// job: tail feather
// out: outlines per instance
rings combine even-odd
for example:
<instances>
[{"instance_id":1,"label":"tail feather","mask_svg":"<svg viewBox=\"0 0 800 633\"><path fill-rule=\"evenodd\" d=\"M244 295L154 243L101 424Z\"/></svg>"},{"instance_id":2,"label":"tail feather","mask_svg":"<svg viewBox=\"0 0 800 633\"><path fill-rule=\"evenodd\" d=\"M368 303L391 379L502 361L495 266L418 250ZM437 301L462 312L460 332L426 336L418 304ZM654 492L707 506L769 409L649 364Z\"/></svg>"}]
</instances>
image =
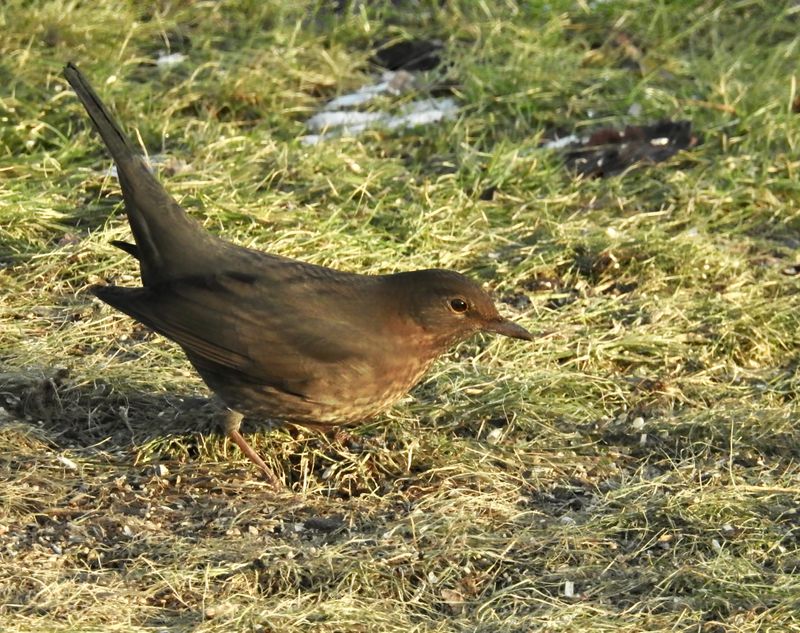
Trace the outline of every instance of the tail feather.
<instances>
[{"instance_id":1,"label":"tail feather","mask_svg":"<svg viewBox=\"0 0 800 633\"><path fill-rule=\"evenodd\" d=\"M136 255L140 261L143 284L147 286L192 272L202 272L208 261L207 254L215 239L194 222L167 192L151 172L142 156L138 153L115 119L78 68L70 62L64 67L64 76L73 88L86 110L94 126L113 157L125 201L126 211L136 244Z\"/></svg>"},{"instance_id":2,"label":"tail feather","mask_svg":"<svg viewBox=\"0 0 800 633\"><path fill-rule=\"evenodd\" d=\"M138 260L140 258L137 246L128 242L123 241L119 240L113 240L109 243L114 246L126 252Z\"/></svg>"},{"instance_id":3,"label":"tail feather","mask_svg":"<svg viewBox=\"0 0 800 633\"><path fill-rule=\"evenodd\" d=\"M64 69L64 76L73 88L87 111L95 128L102 138L117 164L126 164L135 160L136 154L133 150L130 142L115 119L107 109L86 78L73 63L69 61Z\"/></svg>"}]
</instances>

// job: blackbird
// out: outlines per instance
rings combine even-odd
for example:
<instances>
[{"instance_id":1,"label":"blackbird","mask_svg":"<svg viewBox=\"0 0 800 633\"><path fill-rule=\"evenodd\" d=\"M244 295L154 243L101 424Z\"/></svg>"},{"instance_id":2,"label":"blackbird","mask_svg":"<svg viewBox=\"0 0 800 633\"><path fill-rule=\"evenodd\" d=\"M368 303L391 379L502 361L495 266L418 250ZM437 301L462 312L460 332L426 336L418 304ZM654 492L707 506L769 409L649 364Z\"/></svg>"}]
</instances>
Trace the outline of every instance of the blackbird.
<instances>
[{"instance_id":1,"label":"blackbird","mask_svg":"<svg viewBox=\"0 0 800 633\"><path fill-rule=\"evenodd\" d=\"M98 298L179 344L198 373L228 408L223 425L228 435L277 487L280 482L238 431L243 414L280 419L295 425L323 429L354 423L371 417L405 394L420 378L435 359L453 345L482 330L531 341L531 333L500 315L488 294L467 277L450 270L432 269L383 275L364 275L341 271L235 245L205 231L164 189L79 69L69 62L63 70L114 160L135 244L112 242L139 260L142 287L93 286L91 290Z\"/></svg>"}]
</instances>

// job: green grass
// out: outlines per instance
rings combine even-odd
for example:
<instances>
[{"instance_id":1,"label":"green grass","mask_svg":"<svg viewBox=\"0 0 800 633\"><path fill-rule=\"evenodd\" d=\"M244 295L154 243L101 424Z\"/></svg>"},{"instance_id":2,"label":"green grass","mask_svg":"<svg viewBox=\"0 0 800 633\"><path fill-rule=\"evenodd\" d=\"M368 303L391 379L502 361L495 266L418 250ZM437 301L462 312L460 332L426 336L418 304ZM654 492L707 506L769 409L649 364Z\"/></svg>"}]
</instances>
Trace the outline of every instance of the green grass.
<instances>
[{"instance_id":1,"label":"green grass","mask_svg":"<svg viewBox=\"0 0 800 633\"><path fill-rule=\"evenodd\" d=\"M797 95L800 9L794 2L547 2L370 3L337 15L325 3L217 2L136 3L8 0L0 6L0 451L0 631L616 631L800 632L800 578L799 281L781 271L796 263L800 236L800 116L790 108ZM178 349L85 293L98 280L137 285L136 263L108 243L130 236L107 155L59 72L68 59L78 63L125 125L148 149L189 165L179 173L161 175L169 190L210 230L245 245L348 270L376 273L444 266L470 274L492 288L505 313L541 335L534 343L488 338L471 340L444 357L406 400L357 430L346 445L303 431L246 426L247 436L292 490L275 498L242 455L218 434L204 402L207 392ZM372 45L407 36L439 37L452 64L427 78L456 81L459 117L442 125L302 145L303 121L327 100L369 81ZM626 124L632 103L642 107L641 123L666 117L691 119L705 143L667 163L603 180L575 180L538 142L548 132ZM151 64L162 49L183 52L187 61L166 69ZM478 198L487 187L498 188L493 201Z\"/></svg>"}]
</instances>

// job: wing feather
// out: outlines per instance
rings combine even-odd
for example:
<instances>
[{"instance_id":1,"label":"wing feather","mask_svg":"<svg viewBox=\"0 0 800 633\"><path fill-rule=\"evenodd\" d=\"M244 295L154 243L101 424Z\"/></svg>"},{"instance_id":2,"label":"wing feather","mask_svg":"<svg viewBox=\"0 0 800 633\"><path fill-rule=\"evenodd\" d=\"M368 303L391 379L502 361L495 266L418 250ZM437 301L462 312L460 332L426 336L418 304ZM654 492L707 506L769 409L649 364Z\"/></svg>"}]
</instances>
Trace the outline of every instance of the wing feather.
<instances>
[{"instance_id":1,"label":"wing feather","mask_svg":"<svg viewBox=\"0 0 800 633\"><path fill-rule=\"evenodd\" d=\"M144 288L96 287L92 291L104 301L179 344L196 363L217 366L216 370L234 370L249 381L275 387L313 399L320 380L330 381L330 365L353 366L368 365L374 350L362 336L352 336L367 313L357 284L339 282L326 276L286 275L279 282L250 274L222 273L217 275L178 280Z\"/></svg>"}]
</instances>

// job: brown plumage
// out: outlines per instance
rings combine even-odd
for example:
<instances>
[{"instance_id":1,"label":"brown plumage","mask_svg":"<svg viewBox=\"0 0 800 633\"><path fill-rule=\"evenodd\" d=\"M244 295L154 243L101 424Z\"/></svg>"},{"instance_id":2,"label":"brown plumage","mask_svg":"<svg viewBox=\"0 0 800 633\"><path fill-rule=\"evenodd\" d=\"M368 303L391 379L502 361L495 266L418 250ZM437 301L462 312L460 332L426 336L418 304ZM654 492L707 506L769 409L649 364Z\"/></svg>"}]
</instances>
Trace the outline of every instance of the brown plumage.
<instances>
[{"instance_id":1,"label":"brown plumage","mask_svg":"<svg viewBox=\"0 0 800 633\"><path fill-rule=\"evenodd\" d=\"M210 234L188 216L159 183L80 71L70 62L63 71L115 161L128 218L136 244L114 243L139 260L143 287L94 286L91 291L102 300L179 344L205 382L233 412L280 419L302 426L327 427L354 423L376 414L408 391L442 352L480 330L530 340L528 331L499 315L490 297L475 283L457 272L435 269L384 275L363 275L344 272L238 246ZM277 484L274 476L237 430L242 416L232 412L224 426L233 441Z\"/></svg>"}]
</instances>

